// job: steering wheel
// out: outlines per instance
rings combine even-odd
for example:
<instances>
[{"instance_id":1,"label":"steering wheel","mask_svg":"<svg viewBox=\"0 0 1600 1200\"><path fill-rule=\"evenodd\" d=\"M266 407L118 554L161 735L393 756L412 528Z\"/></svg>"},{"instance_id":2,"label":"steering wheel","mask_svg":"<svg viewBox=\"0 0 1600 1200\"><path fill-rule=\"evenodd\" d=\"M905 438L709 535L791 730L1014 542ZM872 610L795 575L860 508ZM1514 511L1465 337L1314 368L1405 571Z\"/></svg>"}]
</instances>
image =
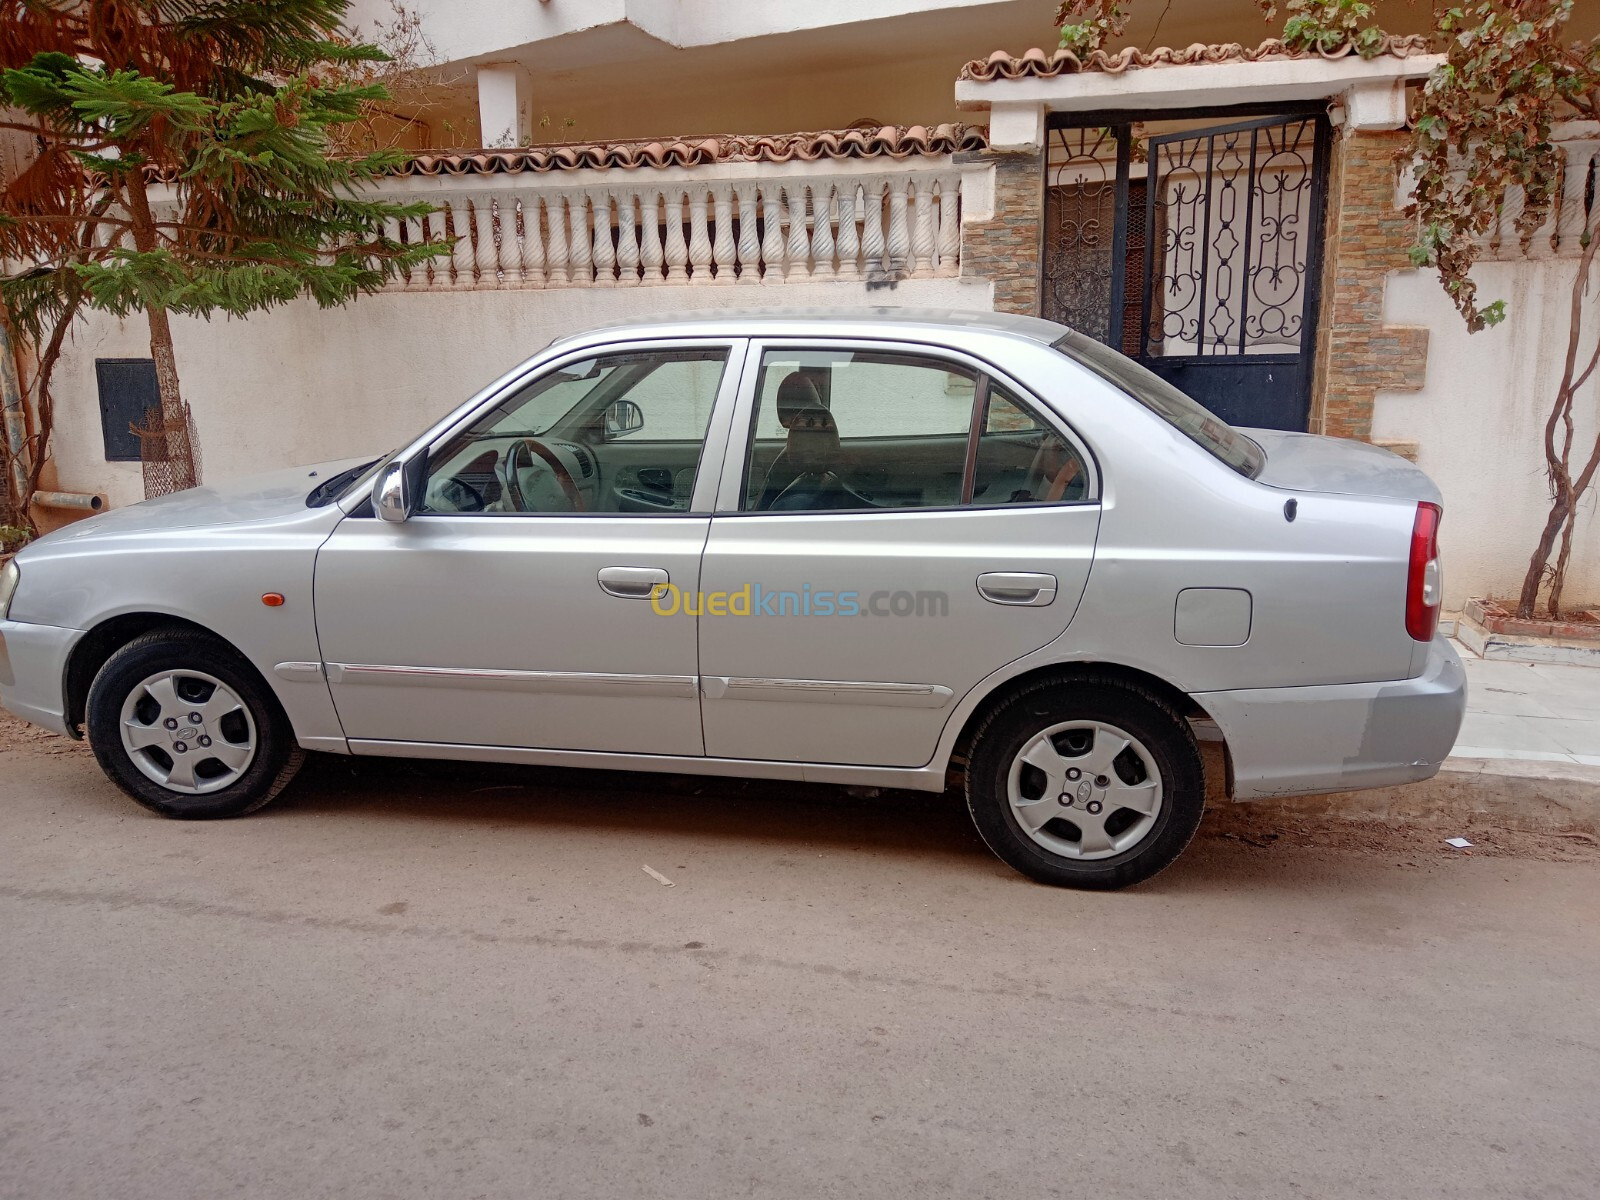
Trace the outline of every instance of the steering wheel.
<instances>
[{"instance_id":1,"label":"steering wheel","mask_svg":"<svg viewBox=\"0 0 1600 1200\"><path fill-rule=\"evenodd\" d=\"M505 453L503 476L507 492L515 511L526 512L535 511L524 496L521 485L521 472L532 465L536 457L549 467L573 510L577 512L585 511L586 507L582 494L572 474L556 453L538 438L524 437L512 443Z\"/></svg>"}]
</instances>

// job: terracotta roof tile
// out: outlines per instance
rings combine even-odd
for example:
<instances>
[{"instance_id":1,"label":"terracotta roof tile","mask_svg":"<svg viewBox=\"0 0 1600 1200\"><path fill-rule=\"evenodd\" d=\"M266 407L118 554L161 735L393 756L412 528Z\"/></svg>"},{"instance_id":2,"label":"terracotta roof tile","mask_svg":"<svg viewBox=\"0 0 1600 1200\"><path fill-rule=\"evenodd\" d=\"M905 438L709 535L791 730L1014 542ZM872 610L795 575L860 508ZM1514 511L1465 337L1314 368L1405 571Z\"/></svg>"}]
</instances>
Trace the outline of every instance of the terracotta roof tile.
<instances>
[{"instance_id":1,"label":"terracotta roof tile","mask_svg":"<svg viewBox=\"0 0 1600 1200\"><path fill-rule=\"evenodd\" d=\"M594 168L633 169L643 167L696 166L732 162L779 162L858 158L930 156L986 148L987 142L983 129L948 122L931 127L923 125L795 133L765 136L746 135L592 144L566 143L515 149L417 153L395 172L401 175L428 176L546 172Z\"/></svg>"},{"instance_id":2,"label":"terracotta roof tile","mask_svg":"<svg viewBox=\"0 0 1600 1200\"><path fill-rule=\"evenodd\" d=\"M1261 61L1270 59L1345 58L1357 52L1349 41L1329 51L1290 50L1280 39L1267 39L1253 49L1237 43L1217 44L1197 43L1182 49L1165 47L1146 52L1130 46L1114 52L1095 50L1084 60L1068 50L1059 49L1050 54L1036 47L1017 57L998 50L986 59L973 59L963 67L959 77L963 81L991 82L1024 78L1046 78L1091 71L1118 74L1130 70L1150 67ZM1421 35L1389 35L1384 39L1378 55L1401 58L1430 53L1429 41Z\"/></svg>"}]
</instances>

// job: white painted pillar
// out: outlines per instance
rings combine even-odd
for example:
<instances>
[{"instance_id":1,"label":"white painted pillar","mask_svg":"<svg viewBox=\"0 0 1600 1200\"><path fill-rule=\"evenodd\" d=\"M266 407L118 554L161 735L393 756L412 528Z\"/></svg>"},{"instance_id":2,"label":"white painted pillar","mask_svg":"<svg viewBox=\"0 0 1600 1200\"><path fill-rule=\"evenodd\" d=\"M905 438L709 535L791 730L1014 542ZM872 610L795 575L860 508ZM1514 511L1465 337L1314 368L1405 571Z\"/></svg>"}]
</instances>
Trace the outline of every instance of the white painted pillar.
<instances>
[{"instance_id":1,"label":"white painted pillar","mask_svg":"<svg viewBox=\"0 0 1600 1200\"><path fill-rule=\"evenodd\" d=\"M478 104L482 147L503 148L529 144L531 131L528 118L526 88L523 82L521 68L510 64L496 64L479 67L477 71Z\"/></svg>"},{"instance_id":2,"label":"white painted pillar","mask_svg":"<svg viewBox=\"0 0 1600 1200\"><path fill-rule=\"evenodd\" d=\"M1359 81L1344 92L1342 98L1345 109L1345 128L1346 132L1397 130L1405 127L1407 116L1405 79Z\"/></svg>"},{"instance_id":3,"label":"white painted pillar","mask_svg":"<svg viewBox=\"0 0 1600 1200\"><path fill-rule=\"evenodd\" d=\"M1043 101L997 101L991 106L989 138L991 149L1000 152L1038 152L1045 144L1046 109Z\"/></svg>"}]
</instances>

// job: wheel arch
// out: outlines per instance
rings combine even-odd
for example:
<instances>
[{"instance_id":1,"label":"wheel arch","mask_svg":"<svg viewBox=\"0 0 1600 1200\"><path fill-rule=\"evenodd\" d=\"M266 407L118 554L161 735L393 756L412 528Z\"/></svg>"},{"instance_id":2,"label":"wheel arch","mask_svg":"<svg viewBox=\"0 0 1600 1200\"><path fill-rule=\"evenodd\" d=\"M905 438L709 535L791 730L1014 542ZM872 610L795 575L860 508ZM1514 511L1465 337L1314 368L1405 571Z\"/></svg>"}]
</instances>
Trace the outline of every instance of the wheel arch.
<instances>
[{"instance_id":1,"label":"wheel arch","mask_svg":"<svg viewBox=\"0 0 1600 1200\"><path fill-rule=\"evenodd\" d=\"M119 650L137 638L162 629L201 634L228 648L257 679L276 704L282 705L272 685L239 649L215 631L194 621L163 612L139 611L112 616L93 626L77 641L67 659L63 688L65 721L71 737L82 739L89 688L105 663Z\"/></svg>"},{"instance_id":2,"label":"wheel arch","mask_svg":"<svg viewBox=\"0 0 1600 1200\"><path fill-rule=\"evenodd\" d=\"M949 764L950 772L964 772L975 735L995 709L1016 695L1041 683L1069 684L1087 679L1125 683L1152 692L1171 705L1195 727L1200 722L1197 736L1203 745L1209 742L1220 746L1225 794L1232 795L1234 788L1234 769L1231 751L1220 726L1206 709L1190 695L1164 679L1146 671L1114 662L1089 660L1043 665L1001 681L968 714L952 748Z\"/></svg>"}]
</instances>

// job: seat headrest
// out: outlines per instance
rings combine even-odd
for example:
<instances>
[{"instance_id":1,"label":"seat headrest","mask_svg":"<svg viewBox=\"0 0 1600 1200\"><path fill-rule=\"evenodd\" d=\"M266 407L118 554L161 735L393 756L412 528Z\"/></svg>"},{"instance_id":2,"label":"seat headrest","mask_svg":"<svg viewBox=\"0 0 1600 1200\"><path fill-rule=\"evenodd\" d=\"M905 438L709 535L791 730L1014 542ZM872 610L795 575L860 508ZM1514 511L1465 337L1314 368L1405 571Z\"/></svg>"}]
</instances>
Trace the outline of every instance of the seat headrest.
<instances>
[{"instance_id":1,"label":"seat headrest","mask_svg":"<svg viewBox=\"0 0 1600 1200\"><path fill-rule=\"evenodd\" d=\"M803 368L793 371L782 380L777 390L775 403L778 420L784 428L791 428L793 419L798 412L809 409L826 410L812 370Z\"/></svg>"},{"instance_id":2,"label":"seat headrest","mask_svg":"<svg viewBox=\"0 0 1600 1200\"><path fill-rule=\"evenodd\" d=\"M800 472L822 472L832 470L837 466L841 448L840 437L833 414L828 410L819 406L811 406L794 411L788 425L787 454L790 465Z\"/></svg>"}]
</instances>

